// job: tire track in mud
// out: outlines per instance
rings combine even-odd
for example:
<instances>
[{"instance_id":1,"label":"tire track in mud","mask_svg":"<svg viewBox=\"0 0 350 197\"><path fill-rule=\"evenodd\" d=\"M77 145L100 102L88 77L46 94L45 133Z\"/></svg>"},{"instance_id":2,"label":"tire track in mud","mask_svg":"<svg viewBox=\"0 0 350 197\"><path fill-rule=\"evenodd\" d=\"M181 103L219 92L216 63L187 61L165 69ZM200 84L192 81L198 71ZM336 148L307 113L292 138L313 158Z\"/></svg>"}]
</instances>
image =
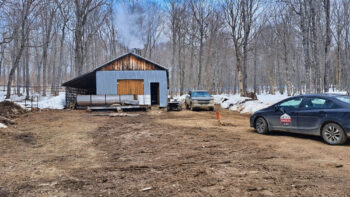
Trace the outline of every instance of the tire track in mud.
<instances>
[{"instance_id":1,"label":"tire track in mud","mask_svg":"<svg viewBox=\"0 0 350 197\"><path fill-rule=\"evenodd\" d=\"M94 144L108 155L103 167L93 172L79 174L87 180L93 180L95 176L106 181L97 183L91 182L89 184L97 194L113 194L123 196L127 195L138 196L157 196L210 195L214 196L235 194L239 195L260 196L278 195L287 196L310 196L324 194L328 189L332 189L329 183L339 183L342 179L336 176L327 177L318 172L290 168L271 161L290 157L287 155L280 155L273 147L263 147L251 141L246 141L240 136L222 127L217 127L208 117L208 113L196 113L197 118L186 114L182 116L181 112L156 115L144 114L140 117L129 117L113 119L93 133ZM198 123L198 119L206 119L207 124L195 124L191 127L186 121L189 117ZM348 186L331 194L335 196L341 196L347 193ZM227 123L226 127L233 129L242 129L238 123ZM146 192L140 191L144 188L151 188ZM118 193L114 193L114 189L118 189ZM185 122L184 126L180 122Z\"/></svg>"}]
</instances>

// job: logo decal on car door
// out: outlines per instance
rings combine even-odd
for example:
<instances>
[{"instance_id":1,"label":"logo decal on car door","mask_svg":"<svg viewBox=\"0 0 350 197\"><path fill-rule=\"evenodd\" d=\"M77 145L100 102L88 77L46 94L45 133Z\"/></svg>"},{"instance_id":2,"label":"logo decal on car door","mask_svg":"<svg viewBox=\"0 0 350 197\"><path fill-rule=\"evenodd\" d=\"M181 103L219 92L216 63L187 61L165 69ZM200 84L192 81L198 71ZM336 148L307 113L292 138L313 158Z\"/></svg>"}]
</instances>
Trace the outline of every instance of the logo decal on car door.
<instances>
[{"instance_id":1,"label":"logo decal on car door","mask_svg":"<svg viewBox=\"0 0 350 197\"><path fill-rule=\"evenodd\" d=\"M284 113L280 118L280 122L284 125L286 126L291 125L289 124L293 121L292 120L290 116L288 114Z\"/></svg>"}]
</instances>

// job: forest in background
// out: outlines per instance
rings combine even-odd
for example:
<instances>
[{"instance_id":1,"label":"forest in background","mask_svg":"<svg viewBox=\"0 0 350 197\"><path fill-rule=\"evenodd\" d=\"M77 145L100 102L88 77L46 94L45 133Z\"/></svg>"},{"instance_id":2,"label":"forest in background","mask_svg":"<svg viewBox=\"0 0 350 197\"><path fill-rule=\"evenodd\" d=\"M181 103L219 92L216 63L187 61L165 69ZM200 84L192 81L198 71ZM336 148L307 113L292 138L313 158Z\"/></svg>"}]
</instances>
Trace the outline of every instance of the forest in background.
<instances>
[{"instance_id":1,"label":"forest in background","mask_svg":"<svg viewBox=\"0 0 350 197\"><path fill-rule=\"evenodd\" d=\"M24 95L29 98L32 91L45 95L50 94L57 95L62 83L91 70L135 48L141 49L141 55L168 68L170 76L170 94L182 94L191 89L207 89L214 93L238 93L244 97L248 91L259 93L264 92L274 94L278 92L290 95L305 93L318 93L327 92L331 89L350 92L350 41L350 0L162 0L0 0L0 80L1 90L7 91L7 99L13 94Z\"/></svg>"}]
</instances>

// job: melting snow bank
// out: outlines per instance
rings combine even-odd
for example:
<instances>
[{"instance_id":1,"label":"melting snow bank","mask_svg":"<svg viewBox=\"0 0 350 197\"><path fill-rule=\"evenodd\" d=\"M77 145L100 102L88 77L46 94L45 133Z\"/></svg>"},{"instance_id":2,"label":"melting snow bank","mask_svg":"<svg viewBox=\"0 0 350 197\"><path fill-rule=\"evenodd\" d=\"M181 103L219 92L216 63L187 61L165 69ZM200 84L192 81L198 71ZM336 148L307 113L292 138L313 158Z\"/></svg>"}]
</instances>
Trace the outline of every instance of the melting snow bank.
<instances>
[{"instance_id":1,"label":"melting snow bank","mask_svg":"<svg viewBox=\"0 0 350 197\"><path fill-rule=\"evenodd\" d=\"M45 108L50 109L64 109L65 103L65 94L66 93L62 92L57 96L51 96L44 98L43 96L42 99L39 99L38 106L38 108L43 109Z\"/></svg>"},{"instance_id":2,"label":"melting snow bank","mask_svg":"<svg viewBox=\"0 0 350 197\"><path fill-rule=\"evenodd\" d=\"M178 95L172 97L170 96L168 97L172 99L169 100L173 101L177 100L178 101L182 101L180 102L184 103L186 98L187 94L183 94L185 95L180 95L182 96Z\"/></svg>"},{"instance_id":3,"label":"melting snow bank","mask_svg":"<svg viewBox=\"0 0 350 197\"><path fill-rule=\"evenodd\" d=\"M253 100L250 98L246 97L242 97L238 95L214 95L214 102L221 105L221 107L227 109L240 112L241 113L250 113L250 114L254 113L254 112L267 107L284 99L288 97L287 95L282 95L278 94L276 95L264 94L260 94L262 95L257 95L258 99L259 100Z\"/></svg>"},{"instance_id":4,"label":"melting snow bank","mask_svg":"<svg viewBox=\"0 0 350 197\"><path fill-rule=\"evenodd\" d=\"M33 96L38 96L39 100L37 103L36 98L35 99L33 102L33 106L42 109L64 109L65 103L65 92L60 92L58 96L46 96L44 97L39 95L35 95ZM25 96L17 97L19 96L12 95L10 100L8 101L12 101L18 104L24 108L25 108L25 104L24 100ZM0 102L5 99L5 92L0 91ZM30 105L30 101L28 101L26 106Z\"/></svg>"},{"instance_id":5,"label":"melting snow bank","mask_svg":"<svg viewBox=\"0 0 350 197\"><path fill-rule=\"evenodd\" d=\"M261 109L265 108L282 100L288 98L288 96L287 95L275 94L277 95L265 94L257 95L258 100L252 100L251 98L247 97L242 97L238 95L222 94L220 95L213 95L215 104L220 104L222 108L240 112L241 113L249 113L251 114ZM175 99L179 100L184 103L186 96L187 95L178 95L173 97L173 99Z\"/></svg>"}]
</instances>

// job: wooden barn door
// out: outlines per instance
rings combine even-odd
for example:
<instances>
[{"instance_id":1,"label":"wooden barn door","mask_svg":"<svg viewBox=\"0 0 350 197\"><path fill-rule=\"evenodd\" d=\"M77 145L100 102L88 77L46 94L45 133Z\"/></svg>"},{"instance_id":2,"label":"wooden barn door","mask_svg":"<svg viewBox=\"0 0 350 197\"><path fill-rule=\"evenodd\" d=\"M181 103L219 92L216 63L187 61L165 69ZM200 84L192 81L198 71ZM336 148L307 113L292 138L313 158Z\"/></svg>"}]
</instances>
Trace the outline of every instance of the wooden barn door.
<instances>
[{"instance_id":1,"label":"wooden barn door","mask_svg":"<svg viewBox=\"0 0 350 197\"><path fill-rule=\"evenodd\" d=\"M117 83L117 94L120 95L135 95L137 98L137 95L144 95L144 81L142 80L118 80Z\"/></svg>"}]
</instances>

